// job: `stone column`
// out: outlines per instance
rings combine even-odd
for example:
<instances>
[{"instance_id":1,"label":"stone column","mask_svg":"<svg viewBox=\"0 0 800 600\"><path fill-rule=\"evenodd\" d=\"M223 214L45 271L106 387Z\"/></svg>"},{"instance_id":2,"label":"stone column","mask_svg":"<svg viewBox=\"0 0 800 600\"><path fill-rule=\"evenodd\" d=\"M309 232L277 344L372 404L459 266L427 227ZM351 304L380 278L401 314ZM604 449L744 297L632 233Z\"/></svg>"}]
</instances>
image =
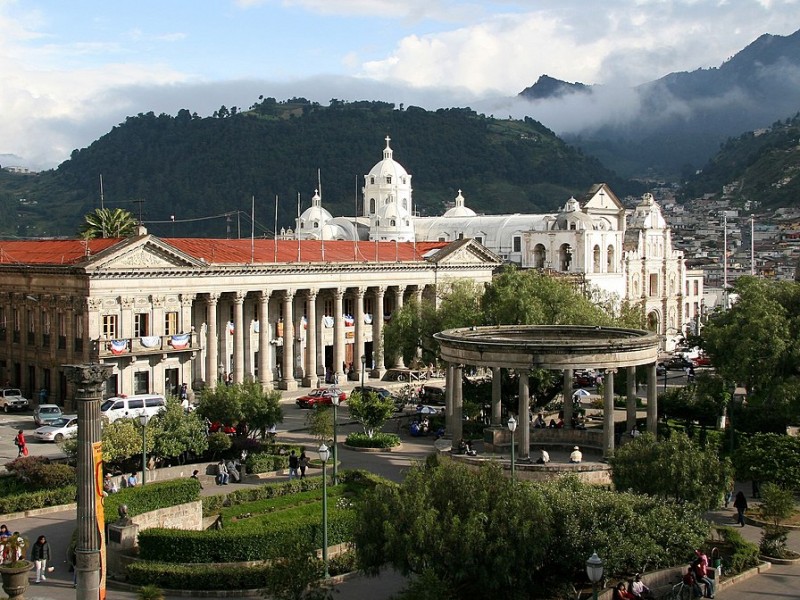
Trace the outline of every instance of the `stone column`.
<instances>
[{"instance_id":1,"label":"stone column","mask_svg":"<svg viewBox=\"0 0 800 600\"><path fill-rule=\"evenodd\" d=\"M334 337L333 368L332 370L335 375L335 380L341 383L345 383L345 376L343 368L343 364L345 357L345 331L343 311L343 290L339 288L333 289L334 311Z\"/></svg>"},{"instance_id":2,"label":"stone column","mask_svg":"<svg viewBox=\"0 0 800 600\"><path fill-rule=\"evenodd\" d=\"M296 390L298 386L294 376L294 324L293 303L295 291L288 289L284 291L283 302L283 354L282 377L280 384L281 389L289 391Z\"/></svg>"},{"instance_id":3,"label":"stone column","mask_svg":"<svg viewBox=\"0 0 800 600\"><path fill-rule=\"evenodd\" d=\"M100 401L105 382L111 374L112 369L111 365L95 364L64 366L67 378L77 387L75 398L78 413L77 480L77 515L78 537L76 551L77 590L76 597L80 599L99 598L102 584L104 588L104 561L100 559L104 543L104 523L98 522L96 489L102 484L95 478L102 473L96 472L94 458L94 446L101 443Z\"/></svg>"},{"instance_id":4,"label":"stone column","mask_svg":"<svg viewBox=\"0 0 800 600\"><path fill-rule=\"evenodd\" d=\"M273 380L272 365L271 324L269 321L269 303L271 292L270 290L262 290L259 296L259 379L264 389L273 389Z\"/></svg>"},{"instance_id":5,"label":"stone column","mask_svg":"<svg viewBox=\"0 0 800 600\"><path fill-rule=\"evenodd\" d=\"M416 303L418 316L422 314L422 299L424 287L420 285L417 285L414 291L414 299ZM418 341L415 354L417 361L421 362L422 356L422 348Z\"/></svg>"},{"instance_id":6,"label":"stone column","mask_svg":"<svg viewBox=\"0 0 800 600\"><path fill-rule=\"evenodd\" d=\"M502 399L501 395L502 387L502 369L499 367L492 367L492 390L491 413L491 426L502 426Z\"/></svg>"},{"instance_id":7,"label":"stone column","mask_svg":"<svg viewBox=\"0 0 800 600\"><path fill-rule=\"evenodd\" d=\"M397 314L403 307L404 298L404 294L406 286L398 285L396 292L396 297L394 313ZM405 368L404 359L402 355L402 352L398 352L395 362L394 368Z\"/></svg>"},{"instance_id":8,"label":"stone column","mask_svg":"<svg viewBox=\"0 0 800 600\"><path fill-rule=\"evenodd\" d=\"M626 410L626 431L630 433L636 425L636 407L637 403L636 386L636 366L631 367L627 367L627 374L626 389L627 393Z\"/></svg>"},{"instance_id":9,"label":"stone column","mask_svg":"<svg viewBox=\"0 0 800 600\"><path fill-rule=\"evenodd\" d=\"M179 329L178 333L188 333L192 331L192 307L197 294L180 294L180 304L181 308L179 324L178 325ZM195 343L193 339L191 343Z\"/></svg>"},{"instance_id":10,"label":"stone column","mask_svg":"<svg viewBox=\"0 0 800 600\"><path fill-rule=\"evenodd\" d=\"M210 389L214 389L217 385L219 379L218 360L218 334L217 311L219 297L219 293L209 293L206 300L207 306L207 315L206 319L207 323L206 342L206 384Z\"/></svg>"},{"instance_id":11,"label":"stone column","mask_svg":"<svg viewBox=\"0 0 800 600\"><path fill-rule=\"evenodd\" d=\"M519 372L519 396L518 411L519 413L517 418L518 424L517 429L521 432L516 435L519 447L517 455L517 458L521 460L528 460L530 457L530 405L529 376L528 372Z\"/></svg>"},{"instance_id":12,"label":"stone column","mask_svg":"<svg viewBox=\"0 0 800 600\"><path fill-rule=\"evenodd\" d=\"M605 373L604 385L603 440L603 457L607 459L613 456L615 447L614 424L614 408L613 404L614 398L614 376L615 370L609 368Z\"/></svg>"},{"instance_id":13,"label":"stone column","mask_svg":"<svg viewBox=\"0 0 800 600\"><path fill-rule=\"evenodd\" d=\"M234 346L233 350L234 358L234 363L233 374L235 383L242 383L244 380L244 322L243 306L245 295L242 291L238 291L234 295Z\"/></svg>"},{"instance_id":14,"label":"stone column","mask_svg":"<svg viewBox=\"0 0 800 600\"><path fill-rule=\"evenodd\" d=\"M453 374L456 366L450 363L445 363L445 429L446 435L452 439L453 406Z\"/></svg>"},{"instance_id":15,"label":"stone column","mask_svg":"<svg viewBox=\"0 0 800 600\"><path fill-rule=\"evenodd\" d=\"M375 355L375 365L372 374L374 378L381 379L385 373L383 336L384 322L384 300L385 288L380 286L375 289L375 294L372 335L373 343L373 351Z\"/></svg>"},{"instance_id":16,"label":"stone column","mask_svg":"<svg viewBox=\"0 0 800 600\"><path fill-rule=\"evenodd\" d=\"M452 397L452 416L451 420L452 424L452 437L453 443L452 448L457 451L458 445L463 436L463 392L462 388L463 374L463 365L453 365L451 375L452 379L451 386L453 390Z\"/></svg>"},{"instance_id":17,"label":"stone column","mask_svg":"<svg viewBox=\"0 0 800 600\"><path fill-rule=\"evenodd\" d=\"M564 400L563 405L563 413L564 429L572 429L573 409L573 369L564 369L563 373L562 392Z\"/></svg>"},{"instance_id":18,"label":"stone column","mask_svg":"<svg viewBox=\"0 0 800 600\"><path fill-rule=\"evenodd\" d=\"M361 360L361 356L365 354L364 337L364 330L365 326L364 321L364 297L366 288L360 287L355 289L355 313L354 317L355 321L355 334L353 353L353 367L355 371L356 381L360 381L362 367Z\"/></svg>"},{"instance_id":19,"label":"stone column","mask_svg":"<svg viewBox=\"0 0 800 600\"><path fill-rule=\"evenodd\" d=\"M307 313L306 346L305 351L305 367L304 372L303 385L309 387L317 387L319 382L318 375L317 359L318 355L317 348L317 328L316 299L318 291L315 289L309 289L306 291Z\"/></svg>"},{"instance_id":20,"label":"stone column","mask_svg":"<svg viewBox=\"0 0 800 600\"><path fill-rule=\"evenodd\" d=\"M647 431L657 437L657 380L656 363L651 363L647 368L648 381L647 396Z\"/></svg>"}]
</instances>

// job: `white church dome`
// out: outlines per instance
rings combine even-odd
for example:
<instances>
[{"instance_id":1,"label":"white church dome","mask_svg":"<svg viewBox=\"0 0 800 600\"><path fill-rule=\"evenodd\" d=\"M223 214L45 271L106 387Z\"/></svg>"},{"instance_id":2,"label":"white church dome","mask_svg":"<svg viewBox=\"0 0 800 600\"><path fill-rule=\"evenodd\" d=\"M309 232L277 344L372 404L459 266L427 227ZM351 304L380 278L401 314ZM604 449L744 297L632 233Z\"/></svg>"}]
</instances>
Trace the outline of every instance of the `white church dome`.
<instances>
[{"instance_id":1,"label":"white church dome","mask_svg":"<svg viewBox=\"0 0 800 600\"><path fill-rule=\"evenodd\" d=\"M387 135L386 140L386 147L383 152L383 160L375 164L368 174L368 178L375 177L376 179L375 183L381 183L385 181L388 183L405 183L404 178L408 178L408 173L404 167L393 159L393 151L390 146L390 139ZM397 177L398 181L392 179Z\"/></svg>"},{"instance_id":2,"label":"white church dome","mask_svg":"<svg viewBox=\"0 0 800 600\"><path fill-rule=\"evenodd\" d=\"M462 190L459 189L458 195L455 199L455 206L449 209L444 213L443 217L471 217L476 216L476 213L471 209L465 206L464 202L465 200L462 194Z\"/></svg>"}]
</instances>

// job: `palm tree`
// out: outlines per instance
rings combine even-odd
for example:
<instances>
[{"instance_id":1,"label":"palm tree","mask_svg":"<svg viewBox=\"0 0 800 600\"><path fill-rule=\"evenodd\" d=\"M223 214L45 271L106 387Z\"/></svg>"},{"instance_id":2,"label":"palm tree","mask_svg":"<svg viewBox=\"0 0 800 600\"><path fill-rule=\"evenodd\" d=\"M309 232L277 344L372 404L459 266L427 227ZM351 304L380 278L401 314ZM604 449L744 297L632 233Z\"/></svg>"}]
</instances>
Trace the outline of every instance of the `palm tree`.
<instances>
[{"instance_id":1,"label":"palm tree","mask_svg":"<svg viewBox=\"0 0 800 600\"><path fill-rule=\"evenodd\" d=\"M80 233L81 237L85 239L129 237L135 233L136 222L132 213L126 210L118 208L113 209L103 208L99 208L85 216L85 222L81 228Z\"/></svg>"}]
</instances>

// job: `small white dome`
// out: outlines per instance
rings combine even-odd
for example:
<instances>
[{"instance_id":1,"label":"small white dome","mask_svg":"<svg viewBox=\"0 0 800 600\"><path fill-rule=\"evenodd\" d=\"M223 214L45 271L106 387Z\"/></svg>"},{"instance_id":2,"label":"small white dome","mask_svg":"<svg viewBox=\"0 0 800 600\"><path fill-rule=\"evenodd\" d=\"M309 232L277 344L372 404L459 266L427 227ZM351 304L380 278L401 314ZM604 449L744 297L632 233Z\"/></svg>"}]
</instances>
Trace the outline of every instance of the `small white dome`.
<instances>
[{"instance_id":1,"label":"small white dome","mask_svg":"<svg viewBox=\"0 0 800 600\"><path fill-rule=\"evenodd\" d=\"M392 159L393 152L390 146L390 139L387 135L386 140L386 147L383 153L383 160L374 165L367 177L376 177L385 178L389 176L393 178L401 178L397 181L392 180L392 183L403 183L402 178L408 178L408 174L405 168L400 164Z\"/></svg>"},{"instance_id":2,"label":"small white dome","mask_svg":"<svg viewBox=\"0 0 800 600\"><path fill-rule=\"evenodd\" d=\"M455 206L449 209L444 213L443 217L471 217L476 216L476 213L471 209L465 206L465 200L462 194L462 190L459 190L456 198L455 199Z\"/></svg>"}]
</instances>

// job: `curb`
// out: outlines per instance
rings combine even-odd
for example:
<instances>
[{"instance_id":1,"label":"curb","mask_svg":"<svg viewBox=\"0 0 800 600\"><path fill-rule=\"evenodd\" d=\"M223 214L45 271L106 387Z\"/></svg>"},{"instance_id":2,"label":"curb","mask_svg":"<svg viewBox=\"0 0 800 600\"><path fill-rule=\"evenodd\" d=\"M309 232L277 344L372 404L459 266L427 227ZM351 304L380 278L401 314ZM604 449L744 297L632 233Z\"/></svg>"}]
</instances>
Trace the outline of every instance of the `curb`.
<instances>
[{"instance_id":1,"label":"curb","mask_svg":"<svg viewBox=\"0 0 800 600\"><path fill-rule=\"evenodd\" d=\"M1 515L0 516L0 520L5 521L35 517L68 510L76 510L78 504L74 503L45 507Z\"/></svg>"},{"instance_id":2,"label":"curb","mask_svg":"<svg viewBox=\"0 0 800 600\"><path fill-rule=\"evenodd\" d=\"M771 569L772 563L768 562L764 562L759 565L732 577L718 582L718 590L724 589L742 582Z\"/></svg>"},{"instance_id":3,"label":"curb","mask_svg":"<svg viewBox=\"0 0 800 600\"><path fill-rule=\"evenodd\" d=\"M403 449L402 441L399 445L387 448L380 448L358 447L351 446L343 443L339 445L351 451L357 452L372 453L389 453L399 451Z\"/></svg>"}]
</instances>

